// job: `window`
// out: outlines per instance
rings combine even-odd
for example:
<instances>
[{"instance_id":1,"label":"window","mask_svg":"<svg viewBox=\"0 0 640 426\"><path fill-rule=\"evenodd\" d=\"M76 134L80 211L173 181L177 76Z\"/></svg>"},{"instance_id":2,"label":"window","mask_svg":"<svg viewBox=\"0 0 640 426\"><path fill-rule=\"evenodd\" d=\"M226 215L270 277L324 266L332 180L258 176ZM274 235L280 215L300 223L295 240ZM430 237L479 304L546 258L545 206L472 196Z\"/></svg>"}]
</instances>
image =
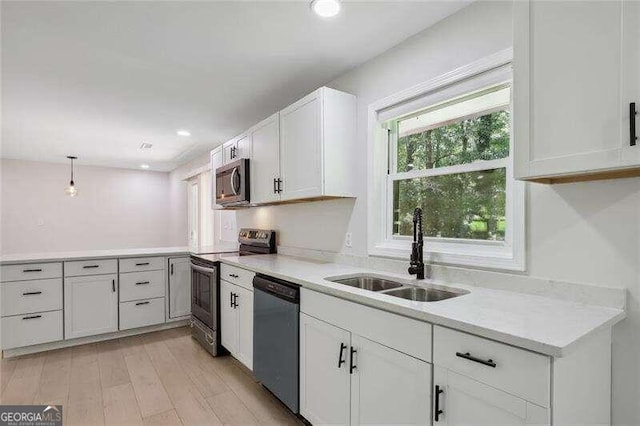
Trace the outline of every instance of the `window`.
<instances>
[{"instance_id":1,"label":"window","mask_svg":"<svg viewBox=\"0 0 640 426\"><path fill-rule=\"evenodd\" d=\"M515 270L524 270L524 185L513 179L512 167L511 106L511 69L509 63L503 63L488 69L475 69L473 65L466 67L454 82L438 79L370 106L370 122L374 130L371 138L374 174L370 215L370 254L397 257L407 257L413 235L413 212L416 207L423 209L423 232L425 239L425 257L433 262Z\"/></svg>"},{"instance_id":2,"label":"window","mask_svg":"<svg viewBox=\"0 0 640 426\"><path fill-rule=\"evenodd\" d=\"M392 129L390 143L394 153L389 175L393 192L393 214L392 235L399 237L412 235L412 221L414 207L421 207L424 215L423 230L425 236L430 237L504 241L506 225L506 170L509 164L510 122L510 85L503 84L428 108L417 113L386 123Z\"/></svg>"}]
</instances>

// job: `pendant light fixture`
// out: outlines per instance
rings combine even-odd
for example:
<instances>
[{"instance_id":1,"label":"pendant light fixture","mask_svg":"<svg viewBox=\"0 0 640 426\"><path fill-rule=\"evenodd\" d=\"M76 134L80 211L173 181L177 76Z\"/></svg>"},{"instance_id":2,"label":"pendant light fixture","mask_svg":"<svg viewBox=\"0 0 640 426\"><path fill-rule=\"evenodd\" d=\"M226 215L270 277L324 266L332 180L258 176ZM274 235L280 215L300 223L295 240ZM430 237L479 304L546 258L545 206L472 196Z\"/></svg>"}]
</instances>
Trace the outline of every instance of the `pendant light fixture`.
<instances>
[{"instance_id":1,"label":"pendant light fixture","mask_svg":"<svg viewBox=\"0 0 640 426\"><path fill-rule=\"evenodd\" d=\"M71 162L71 176L69 184L65 189L65 194L70 195L68 196L72 197L76 196L78 192L76 186L75 188L73 169L73 161L77 159L77 157L73 156L67 156L68 160L69 158Z\"/></svg>"}]
</instances>

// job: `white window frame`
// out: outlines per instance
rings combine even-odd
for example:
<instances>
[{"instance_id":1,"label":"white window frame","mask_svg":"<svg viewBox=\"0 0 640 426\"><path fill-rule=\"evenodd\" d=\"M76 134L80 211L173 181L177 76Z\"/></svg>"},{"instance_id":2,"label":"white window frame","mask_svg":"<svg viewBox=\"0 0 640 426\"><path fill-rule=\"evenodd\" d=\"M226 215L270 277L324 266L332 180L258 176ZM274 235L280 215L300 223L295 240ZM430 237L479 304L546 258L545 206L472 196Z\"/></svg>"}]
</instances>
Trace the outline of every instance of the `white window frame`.
<instances>
[{"instance_id":1,"label":"white window frame","mask_svg":"<svg viewBox=\"0 0 640 426\"><path fill-rule=\"evenodd\" d=\"M513 137L514 117L511 113L510 154L508 158L425 170L414 170L403 173L395 173L391 168L390 156L396 155L392 145L396 138L391 138L385 124L391 118L396 117L490 86L512 81L512 49L507 49L411 88L371 104L368 113L368 184L368 254L374 256L408 259L411 249L411 237L393 235L393 181L415 177L429 176L506 167L506 217L507 225L504 241L491 241L481 240L425 237L424 259L431 263L468 266L492 269L525 271L525 184L513 178Z\"/></svg>"}]
</instances>

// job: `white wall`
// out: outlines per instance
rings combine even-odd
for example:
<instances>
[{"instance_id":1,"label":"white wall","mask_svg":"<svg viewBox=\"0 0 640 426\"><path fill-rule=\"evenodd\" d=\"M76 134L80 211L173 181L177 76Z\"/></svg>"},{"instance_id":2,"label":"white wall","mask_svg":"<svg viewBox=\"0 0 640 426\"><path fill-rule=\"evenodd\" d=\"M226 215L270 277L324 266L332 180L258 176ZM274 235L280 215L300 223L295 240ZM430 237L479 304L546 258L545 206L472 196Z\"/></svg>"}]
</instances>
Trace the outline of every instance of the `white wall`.
<instances>
[{"instance_id":1,"label":"white wall","mask_svg":"<svg viewBox=\"0 0 640 426\"><path fill-rule=\"evenodd\" d=\"M169 173L163 173L76 165L75 170L75 182L80 194L72 199L63 193L69 179L69 165L4 159L0 165L0 197L2 201L0 213L0 248L2 254L131 248L174 246L186 246L186 233L176 232L186 214L186 203L178 187L173 192Z\"/></svg>"},{"instance_id":2,"label":"white wall","mask_svg":"<svg viewBox=\"0 0 640 426\"><path fill-rule=\"evenodd\" d=\"M640 179L621 180L550 186L528 184L527 215L527 259L529 276L549 280L629 289L629 318L614 329L613 411L614 425L640 425L640 269ZM266 226L279 231L279 245L340 252L366 256L367 221L366 202L366 187L367 107L374 101L511 46L512 36L511 4L507 2L477 2L328 84L334 88L355 94L358 98L358 145L362 153L362 160L354 163L357 175L358 199L269 207L238 211L238 226ZM353 233L353 248L344 247L345 232ZM508 283L510 274L502 274L500 279Z\"/></svg>"}]
</instances>

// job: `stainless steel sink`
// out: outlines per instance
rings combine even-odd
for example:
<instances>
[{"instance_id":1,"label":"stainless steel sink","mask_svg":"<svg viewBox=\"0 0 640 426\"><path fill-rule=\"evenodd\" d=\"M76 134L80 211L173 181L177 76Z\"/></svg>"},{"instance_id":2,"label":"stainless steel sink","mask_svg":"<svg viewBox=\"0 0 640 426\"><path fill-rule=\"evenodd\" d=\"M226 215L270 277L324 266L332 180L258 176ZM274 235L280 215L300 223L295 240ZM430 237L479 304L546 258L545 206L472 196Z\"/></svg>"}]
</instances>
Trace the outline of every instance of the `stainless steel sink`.
<instances>
[{"instance_id":1,"label":"stainless steel sink","mask_svg":"<svg viewBox=\"0 0 640 426\"><path fill-rule=\"evenodd\" d=\"M459 296L465 293L456 293L439 289L433 288L407 287L400 288L386 291L383 294L413 301L426 302L435 302Z\"/></svg>"},{"instance_id":2,"label":"stainless steel sink","mask_svg":"<svg viewBox=\"0 0 640 426\"><path fill-rule=\"evenodd\" d=\"M341 284L377 292L385 290L395 289L404 286L401 283L371 276L358 276L356 277L337 279L333 279L329 281Z\"/></svg>"}]
</instances>

